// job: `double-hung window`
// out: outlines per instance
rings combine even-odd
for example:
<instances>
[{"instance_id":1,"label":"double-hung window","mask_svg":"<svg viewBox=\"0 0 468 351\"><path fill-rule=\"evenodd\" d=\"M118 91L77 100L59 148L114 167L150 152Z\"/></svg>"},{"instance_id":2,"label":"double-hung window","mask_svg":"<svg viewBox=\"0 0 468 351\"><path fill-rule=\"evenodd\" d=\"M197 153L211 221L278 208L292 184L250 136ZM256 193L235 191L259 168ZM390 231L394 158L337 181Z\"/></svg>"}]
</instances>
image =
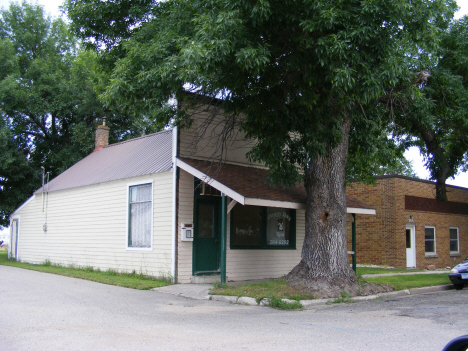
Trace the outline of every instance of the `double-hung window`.
<instances>
[{"instance_id":1,"label":"double-hung window","mask_svg":"<svg viewBox=\"0 0 468 351\"><path fill-rule=\"evenodd\" d=\"M295 210L291 209L242 205L236 205L231 212L230 249L295 249L295 214Z\"/></svg>"},{"instance_id":2,"label":"double-hung window","mask_svg":"<svg viewBox=\"0 0 468 351\"><path fill-rule=\"evenodd\" d=\"M457 227L450 227L450 254L459 254L459 231Z\"/></svg>"},{"instance_id":3,"label":"double-hung window","mask_svg":"<svg viewBox=\"0 0 468 351\"><path fill-rule=\"evenodd\" d=\"M127 249L137 249L150 250L152 247L153 221L152 188L152 183L145 183L147 184L129 185L128 208L128 228Z\"/></svg>"},{"instance_id":4,"label":"double-hung window","mask_svg":"<svg viewBox=\"0 0 468 351\"><path fill-rule=\"evenodd\" d=\"M426 226L425 229L425 253L428 254L436 254L436 231L434 226Z\"/></svg>"}]
</instances>

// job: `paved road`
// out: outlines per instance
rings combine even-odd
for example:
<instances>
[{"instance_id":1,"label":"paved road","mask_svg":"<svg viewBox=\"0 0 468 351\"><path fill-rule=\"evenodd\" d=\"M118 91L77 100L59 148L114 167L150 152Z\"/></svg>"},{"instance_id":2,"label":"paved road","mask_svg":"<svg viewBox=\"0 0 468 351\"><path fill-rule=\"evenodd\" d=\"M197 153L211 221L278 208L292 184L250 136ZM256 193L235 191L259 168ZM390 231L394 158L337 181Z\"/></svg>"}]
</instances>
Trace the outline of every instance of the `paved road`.
<instances>
[{"instance_id":1,"label":"paved road","mask_svg":"<svg viewBox=\"0 0 468 351\"><path fill-rule=\"evenodd\" d=\"M0 350L224 350L441 350L450 339L468 333L468 290L437 293L361 303L324 306L311 310L296 312L278 311L270 308L234 305L213 301L192 300L152 291L139 291L100 284L87 281L8 267L0 265Z\"/></svg>"}]
</instances>

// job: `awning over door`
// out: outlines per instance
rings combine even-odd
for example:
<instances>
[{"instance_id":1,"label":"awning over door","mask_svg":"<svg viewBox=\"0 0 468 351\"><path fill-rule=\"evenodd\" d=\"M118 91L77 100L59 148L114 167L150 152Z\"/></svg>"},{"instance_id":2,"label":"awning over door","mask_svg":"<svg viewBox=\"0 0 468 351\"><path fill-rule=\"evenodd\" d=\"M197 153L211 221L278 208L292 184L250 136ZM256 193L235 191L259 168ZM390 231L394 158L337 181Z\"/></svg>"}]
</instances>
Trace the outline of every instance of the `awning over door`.
<instances>
[{"instance_id":1,"label":"awning over door","mask_svg":"<svg viewBox=\"0 0 468 351\"><path fill-rule=\"evenodd\" d=\"M306 192L304 186L298 185L291 188L287 188L279 186L272 187L266 183L267 170L265 169L228 164L224 164L220 167L218 163L185 158L177 158L177 166L197 178L207 183L211 186L243 205L249 205L275 207L298 209L304 209L306 201ZM347 213L375 215L375 210L366 204L352 197L347 196Z\"/></svg>"}]
</instances>

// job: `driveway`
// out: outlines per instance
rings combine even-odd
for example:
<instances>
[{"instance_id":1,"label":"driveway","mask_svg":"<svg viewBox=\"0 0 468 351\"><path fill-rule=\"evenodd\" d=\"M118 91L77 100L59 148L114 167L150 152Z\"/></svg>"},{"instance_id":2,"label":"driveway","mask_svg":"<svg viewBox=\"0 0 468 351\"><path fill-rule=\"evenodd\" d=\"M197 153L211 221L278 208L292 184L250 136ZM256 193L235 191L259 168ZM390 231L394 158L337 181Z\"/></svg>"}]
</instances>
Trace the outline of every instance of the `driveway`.
<instances>
[{"instance_id":1,"label":"driveway","mask_svg":"<svg viewBox=\"0 0 468 351\"><path fill-rule=\"evenodd\" d=\"M193 300L153 291L140 291L10 267L0 266L0 350L348 350L441 350L450 339L468 333L468 290L436 293L360 303L323 306L316 309L296 312L278 311L270 308L235 305L214 301Z\"/></svg>"}]
</instances>

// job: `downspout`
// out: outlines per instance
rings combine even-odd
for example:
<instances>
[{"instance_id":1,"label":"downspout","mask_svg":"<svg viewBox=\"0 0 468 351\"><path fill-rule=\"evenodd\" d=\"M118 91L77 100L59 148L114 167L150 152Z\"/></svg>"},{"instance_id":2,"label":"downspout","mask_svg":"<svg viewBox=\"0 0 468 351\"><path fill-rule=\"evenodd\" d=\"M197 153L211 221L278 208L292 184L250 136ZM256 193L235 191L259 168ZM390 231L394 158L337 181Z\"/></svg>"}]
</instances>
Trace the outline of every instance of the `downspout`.
<instances>
[{"instance_id":1,"label":"downspout","mask_svg":"<svg viewBox=\"0 0 468 351\"><path fill-rule=\"evenodd\" d=\"M176 257L177 235L177 217L176 213L177 209L177 158L176 160L177 152L177 127L173 127L172 134L173 137L172 142L172 163L173 181L172 198L173 196L172 211L172 220L173 224L172 229L172 246L171 261L172 259L171 268L171 275L173 282L176 282L176 276L175 278L176 270Z\"/></svg>"}]
</instances>

